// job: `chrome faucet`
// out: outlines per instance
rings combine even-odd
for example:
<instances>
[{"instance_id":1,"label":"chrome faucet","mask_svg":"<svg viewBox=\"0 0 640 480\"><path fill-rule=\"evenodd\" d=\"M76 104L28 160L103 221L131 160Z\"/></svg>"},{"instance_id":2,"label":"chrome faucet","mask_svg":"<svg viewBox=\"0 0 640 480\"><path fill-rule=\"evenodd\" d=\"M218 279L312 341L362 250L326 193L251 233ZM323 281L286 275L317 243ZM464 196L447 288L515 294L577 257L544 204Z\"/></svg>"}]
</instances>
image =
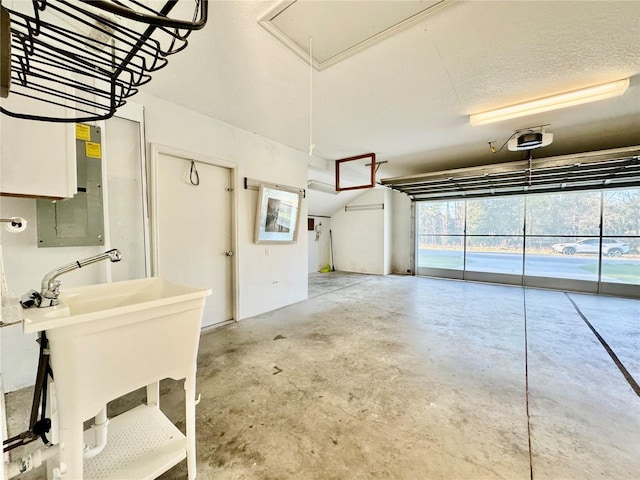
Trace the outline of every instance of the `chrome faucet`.
<instances>
[{"instance_id":1,"label":"chrome faucet","mask_svg":"<svg viewBox=\"0 0 640 480\"><path fill-rule=\"evenodd\" d=\"M103 253L81 260L67 264L52 270L46 274L42 281L41 290L41 294L42 299L40 303L39 307L48 307L58 305L59 289L61 282L56 278L63 274L103 260L109 259L112 262L119 262L122 258L121 252L117 249L113 249Z\"/></svg>"}]
</instances>

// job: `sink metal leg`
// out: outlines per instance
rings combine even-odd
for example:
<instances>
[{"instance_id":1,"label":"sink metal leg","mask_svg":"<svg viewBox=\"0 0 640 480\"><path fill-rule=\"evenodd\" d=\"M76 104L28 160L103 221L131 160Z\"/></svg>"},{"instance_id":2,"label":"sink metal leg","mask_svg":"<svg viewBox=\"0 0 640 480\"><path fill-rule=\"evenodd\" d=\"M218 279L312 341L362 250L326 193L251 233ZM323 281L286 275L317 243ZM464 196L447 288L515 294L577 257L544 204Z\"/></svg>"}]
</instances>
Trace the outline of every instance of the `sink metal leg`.
<instances>
[{"instance_id":1,"label":"sink metal leg","mask_svg":"<svg viewBox=\"0 0 640 480\"><path fill-rule=\"evenodd\" d=\"M196 402L195 397L195 372L194 375L186 378L184 383L185 397L185 416L186 422L185 421L187 449L187 458L188 480L195 480L197 475L196 468L196 440L195 409Z\"/></svg>"},{"instance_id":2,"label":"sink metal leg","mask_svg":"<svg viewBox=\"0 0 640 480\"><path fill-rule=\"evenodd\" d=\"M82 480L83 476L83 452L84 446L83 429L83 425L82 421L76 421L72 427L64 427L61 422L59 433L59 442L60 447L59 456L59 465L61 476L64 480Z\"/></svg>"}]
</instances>

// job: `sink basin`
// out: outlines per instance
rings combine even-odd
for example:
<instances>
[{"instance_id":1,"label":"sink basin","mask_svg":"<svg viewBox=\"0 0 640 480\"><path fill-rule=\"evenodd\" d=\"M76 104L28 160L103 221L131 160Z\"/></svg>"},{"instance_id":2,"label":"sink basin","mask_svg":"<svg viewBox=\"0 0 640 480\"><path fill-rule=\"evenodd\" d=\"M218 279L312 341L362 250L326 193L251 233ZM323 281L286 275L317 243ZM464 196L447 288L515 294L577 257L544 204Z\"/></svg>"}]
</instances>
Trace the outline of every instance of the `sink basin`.
<instances>
[{"instance_id":1,"label":"sink basin","mask_svg":"<svg viewBox=\"0 0 640 480\"><path fill-rule=\"evenodd\" d=\"M157 277L87 286L61 291L59 306L44 308L25 309L24 333L46 330L59 404L68 404L87 419L95 415L105 403L133 390L165 378L184 379L184 372L195 371L202 315L206 296L210 294L210 289L181 286Z\"/></svg>"},{"instance_id":2,"label":"sink basin","mask_svg":"<svg viewBox=\"0 0 640 480\"><path fill-rule=\"evenodd\" d=\"M207 289L188 287L174 284L162 278L155 277L136 280L86 286L61 291L60 304L56 306L47 308L25 310L24 333L30 333L73 325L126 313L140 312L208 296L212 292Z\"/></svg>"}]
</instances>

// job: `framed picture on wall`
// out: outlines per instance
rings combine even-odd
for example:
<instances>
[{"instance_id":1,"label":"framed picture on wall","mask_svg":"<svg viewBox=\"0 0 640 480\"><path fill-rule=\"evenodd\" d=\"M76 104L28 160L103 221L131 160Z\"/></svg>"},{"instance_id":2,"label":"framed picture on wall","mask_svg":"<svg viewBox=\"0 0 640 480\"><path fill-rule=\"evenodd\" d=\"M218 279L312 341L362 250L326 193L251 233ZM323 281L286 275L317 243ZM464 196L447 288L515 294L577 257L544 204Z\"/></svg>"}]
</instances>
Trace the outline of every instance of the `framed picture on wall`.
<instances>
[{"instance_id":1,"label":"framed picture on wall","mask_svg":"<svg viewBox=\"0 0 640 480\"><path fill-rule=\"evenodd\" d=\"M295 243L297 239L300 211L301 195L299 191L285 189L287 188L260 184L255 229L255 243Z\"/></svg>"}]
</instances>

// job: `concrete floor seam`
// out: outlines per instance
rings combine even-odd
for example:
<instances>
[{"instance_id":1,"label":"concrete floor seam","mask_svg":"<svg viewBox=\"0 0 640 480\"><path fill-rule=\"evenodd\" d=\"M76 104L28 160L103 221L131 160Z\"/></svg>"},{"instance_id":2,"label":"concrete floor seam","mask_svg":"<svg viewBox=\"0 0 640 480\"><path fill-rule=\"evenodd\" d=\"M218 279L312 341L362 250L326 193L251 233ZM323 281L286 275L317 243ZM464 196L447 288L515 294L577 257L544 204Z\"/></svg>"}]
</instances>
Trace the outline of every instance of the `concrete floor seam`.
<instances>
[{"instance_id":1,"label":"concrete floor seam","mask_svg":"<svg viewBox=\"0 0 640 480\"><path fill-rule=\"evenodd\" d=\"M529 458L530 480L534 480L533 469L533 456L532 452L531 429L530 417L529 396L529 378L528 345L527 318L526 289L523 288L523 304L524 332L525 376L525 398L527 422L527 427Z\"/></svg>"},{"instance_id":2,"label":"concrete floor seam","mask_svg":"<svg viewBox=\"0 0 640 480\"><path fill-rule=\"evenodd\" d=\"M640 386L633 377L609 345L593 326L586 317L575 302L571 297L568 292L564 292L566 296L573 306L577 313L596 337L607 352L628 383L636 394L640 397Z\"/></svg>"}]
</instances>

